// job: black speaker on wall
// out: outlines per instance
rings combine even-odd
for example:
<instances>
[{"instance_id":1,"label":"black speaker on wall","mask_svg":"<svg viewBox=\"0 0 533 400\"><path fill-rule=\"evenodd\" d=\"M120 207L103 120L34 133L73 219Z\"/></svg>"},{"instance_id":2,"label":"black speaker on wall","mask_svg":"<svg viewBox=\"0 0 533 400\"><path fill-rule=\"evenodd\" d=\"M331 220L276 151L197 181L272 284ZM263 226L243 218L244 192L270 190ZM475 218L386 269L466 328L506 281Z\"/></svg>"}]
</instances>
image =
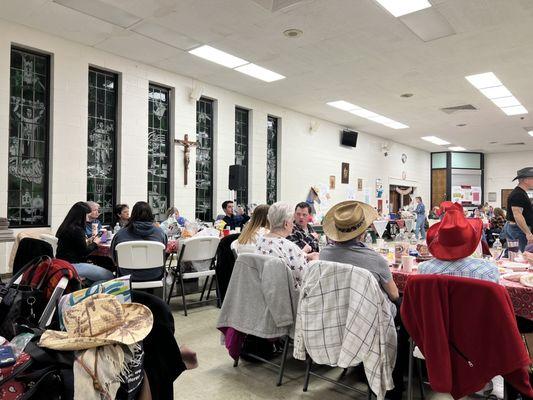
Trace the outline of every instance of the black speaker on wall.
<instances>
[{"instance_id":1,"label":"black speaker on wall","mask_svg":"<svg viewBox=\"0 0 533 400\"><path fill-rule=\"evenodd\" d=\"M229 168L229 190L238 190L246 188L246 178L247 174L246 167L242 165L230 165Z\"/></svg>"}]
</instances>

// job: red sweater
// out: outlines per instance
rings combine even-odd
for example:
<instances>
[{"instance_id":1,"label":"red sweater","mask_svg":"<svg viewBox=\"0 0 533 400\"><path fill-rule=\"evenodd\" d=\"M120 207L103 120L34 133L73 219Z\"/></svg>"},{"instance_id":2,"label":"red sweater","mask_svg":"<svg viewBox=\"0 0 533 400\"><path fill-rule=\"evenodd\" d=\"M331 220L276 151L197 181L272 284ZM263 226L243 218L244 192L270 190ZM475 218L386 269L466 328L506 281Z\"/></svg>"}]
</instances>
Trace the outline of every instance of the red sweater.
<instances>
[{"instance_id":1,"label":"red sweater","mask_svg":"<svg viewBox=\"0 0 533 400\"><path fill-rule=\"evenodd\" d=\"M526 368L530 362L527 351L518 331L511 301L505 288L492 282L458 277L438 275L419 275L410 277L407 283L401 308L401 317L407 330L424 355L426 361L430 383L433 390L450 394L456 399L478 391L496 375L501 375L512 385L523 394L532 397L533 393Z\"/></svg>"}]
</instances>

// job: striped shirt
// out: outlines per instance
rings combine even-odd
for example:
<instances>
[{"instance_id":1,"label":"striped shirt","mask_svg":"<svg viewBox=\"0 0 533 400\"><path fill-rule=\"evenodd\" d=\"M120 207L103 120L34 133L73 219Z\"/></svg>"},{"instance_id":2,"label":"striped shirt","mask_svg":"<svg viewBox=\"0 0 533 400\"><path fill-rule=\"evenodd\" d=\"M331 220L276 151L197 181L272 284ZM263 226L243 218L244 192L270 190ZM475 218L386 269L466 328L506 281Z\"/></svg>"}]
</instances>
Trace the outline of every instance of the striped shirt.
<instances>
[{"instance_id":1,"label":"striped shirt","mask_svg":"<svg viewBox=\"0 0 533 400\"><path fill-rule=\"evenodd\" d=\"M487 260L468 257L457 260L449 261L434 259L421 263L418 268L418 274L434 274L447 275L470 278L484 280L499 283L499 274L498 267L492 262Z\"/></svg>"}]
</instances>

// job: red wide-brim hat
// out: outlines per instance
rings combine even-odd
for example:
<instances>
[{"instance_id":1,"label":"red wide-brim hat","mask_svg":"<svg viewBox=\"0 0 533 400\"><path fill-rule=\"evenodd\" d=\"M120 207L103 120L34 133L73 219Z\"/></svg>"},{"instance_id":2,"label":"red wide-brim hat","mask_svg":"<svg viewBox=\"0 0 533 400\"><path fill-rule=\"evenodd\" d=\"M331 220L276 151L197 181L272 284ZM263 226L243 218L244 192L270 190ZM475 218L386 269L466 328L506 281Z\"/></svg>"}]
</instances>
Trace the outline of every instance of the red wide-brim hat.
<instances>
[{"instance_id":1,"label":"red wide-brim hat","mask_svg":"<svg viewBox=\"0 0 533 400\"><path fill-rule=\"evenodd\" d=\"M478 218L466 218L463 211L455 207L448 208L441 222L437 223L430 227L427 233L427 242L430 253L436 258L441 260L452 261L467 257L473 254L481 240L483 224L482 220Z\"/></svg>"}]
</instances>

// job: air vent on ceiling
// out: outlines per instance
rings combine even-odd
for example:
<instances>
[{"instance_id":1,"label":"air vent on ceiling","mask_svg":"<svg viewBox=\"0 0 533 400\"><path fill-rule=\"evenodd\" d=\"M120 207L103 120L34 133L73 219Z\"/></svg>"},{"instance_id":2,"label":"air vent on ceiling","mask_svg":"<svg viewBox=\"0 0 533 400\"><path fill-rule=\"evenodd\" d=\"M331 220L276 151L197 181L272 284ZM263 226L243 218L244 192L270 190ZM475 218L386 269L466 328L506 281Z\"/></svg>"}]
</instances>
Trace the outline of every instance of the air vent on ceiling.
<instances>
[{"instance_id":1,"label":"air vent on ceiling","mask_svg":"<svg viewBox=\"0 0 533 400\"><path fill-rule=\"evenodd\" d=\"M509 146L514 146L525 145L525 143L523 142L513 142L509 143L504 143L504 145Z\"/></svg>"},{"instance_id":2,"label":"air vent on ceiling","mask_svg":"<svg viewBox=\"0 0 533 400\"><path fill-rule=\"evenodd\" d=\"M451 114L460 111L470 111L477 110L477 108L470 104L467 104L463 105L448 107L441 108L440 110L448 114Z\"/></svg>"}]
</instances>

